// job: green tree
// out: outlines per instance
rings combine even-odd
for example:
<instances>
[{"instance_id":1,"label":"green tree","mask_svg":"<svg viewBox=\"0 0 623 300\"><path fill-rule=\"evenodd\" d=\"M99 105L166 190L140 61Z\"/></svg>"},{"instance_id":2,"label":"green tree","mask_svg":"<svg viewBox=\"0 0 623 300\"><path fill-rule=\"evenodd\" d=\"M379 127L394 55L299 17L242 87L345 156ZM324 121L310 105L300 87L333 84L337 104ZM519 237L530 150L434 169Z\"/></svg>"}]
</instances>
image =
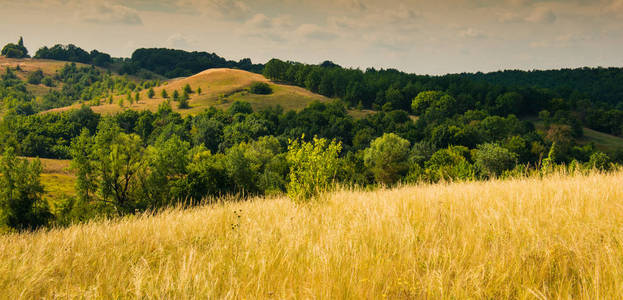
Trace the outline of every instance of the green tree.
<instances>
[{"instance_id":1,"label":"green tree","mask_svg":"<svg viewBox=\"0 0 623 300\"><path fill-rule=\"evenodd\" d=\"M202 91L201 87L198 87L197 90L197 94L200 95L201 95Z\"/></svg>"},{"instance_id":2,"label":"green tree","mask_svg":"<svg viewBox=\"0 0 623 300\"><path fill-rule=\"evenodd\" d=\"M154 87L150 87L147 93L148 98L151 99L155 96L155 92L153 88Z\"/></svg>"},{"instance_id":3,"label":"green tree","mask_svg":"<svg viewBox=\"0 0 623 300\"><path fill-rule=\"evenodd\" d=\"M295 201L306 201L316 197L322 192L328 191L332 188L333 182L338 170L339 162L339 154L342 148L341 143L334 141L329 143L326 139L314 137L313 141L309 142L298 140L290 141L287 156L287 160L290 165L290 181L287 190L289 197Z\"/></svg>"},{"instance_id":4,"label":"green tree","mask_svg":"<svg viewBox=\"0 0 623 300\"><path fill-rule=\"evenodd\" d=\"M187 95L193 93L193 91L190 86L189 84L186 84L183 89L183 92L187 94Z\"/></svg>"},{"instance_id":5,"label":"green tree","mask_svg":"<svg viewBox=\"0 0 623 300\"><path fill-rule=\"evenodd\" d=\"M141 93L137 92L136 91L134 99L136 103L139 103L140 99L140 94Z\"/></svg>"},{"instance_id":6,"label":"green tree","mask_svg":"<svg viewBox=\"0 0 623 300\"><path fill-rule=\"evenodd\" d=\"M176 90L174 90L173 95L173 99L174 101L178 101L180 97L180 95L178 91Z\"/></svg>"},{"instance_id":7,"label":"green tree","mask_svg":"<svg viewBox=\"0 0 623 300\"><path fill-rule=\"evenodd\" d=\"M16 157L13 148L8 147L0 159L0 226L6 226L18 230L34 229L47 224L51 217L47 204L42 198L44 192L44 188L40 181L40 176L42 169L41 162L37 160L30 162L25 159L20 159Z\"/></svg>"},{"instance_id":8,"label":"green tree","mask_svg":"<svg viewBox=\"0 0 623 300\"><path fill-rule=\"evenodd\" d=\"M510 170L515 167L518 159L518 155L496 144L487 143L487 144L479 145L473 156L476 168L484 175L488 177L495 177L500 175L505 171Z\"/></svg>"},{"instance_id":9,"label":"green tree","mask_svg":"<svg viewBox=\"0 0 623 300\"><path fill-rule=\"evenodd\" d=\"M409 163L408 161L410 149L410 142L393 133L389 133L372 141L369 148L365 149L364 160L365 166L371 169L377 182L383 183L387 185L391 185L395 183L409 171Z\"/></svg>"},{"instance_id":10,"label":"green tree","mask_svg":"<svg viewBox=\"0 0 623 300\"><path fill-rule=\"evenodd\" d=\"M116 123L111 120L106 120L99 125L97 134L90 139L87 133L83 132L80 137L72 143L72 167L78 175L76 186L81 201L87 203L96 203L112 209L117 214L125 214L148 207L149 200L142 196L143 180L146 176L146 156L142 141L138 135L123 133Z\"/></svg>"},{"instance_id":11,"label":"green tree","mask_svg":"<svg viewBox=\"0 0 623 300\"><path fill-rule=\"evenodd\" d=\"M126 99L130 105L130 106L134 103L134 99L129 91L126 96Z\"/></svg>"},{"instance_id":12,"label":"green tree","mask_svg":"<svg viewBox=\"0 0 623 300\"><path fill-rule=\"evenodd\" d=\"M178 108L181 109L187 109L189 108L188 97L189 96L182 96L179 100L178 104ZM186 95L185 93L184 91L184 95Z\"/></svg>"},{"instance_id":13,"label":"green tree","mask_svg":"<svg viewBox=\"0 0 623 300\"><path fill-rule=\"evenodd\" d=\"M162 89L161 93L161 97L164 99L168 99L169 97L168 93L167 93L166 89Z\"/></svg>"},{"instance_id":14,"label":"green tree","mask_svg":"<svg viewBox=\"0 0 623 300\"><path fill-rule=\"evenodd\" d=\"M0 54L5 56L9 58L25 58L29 57L28 52L23 43L23 39L21 36L17 44L10 43L4 46Z\"/></svg>"}]
</instances>

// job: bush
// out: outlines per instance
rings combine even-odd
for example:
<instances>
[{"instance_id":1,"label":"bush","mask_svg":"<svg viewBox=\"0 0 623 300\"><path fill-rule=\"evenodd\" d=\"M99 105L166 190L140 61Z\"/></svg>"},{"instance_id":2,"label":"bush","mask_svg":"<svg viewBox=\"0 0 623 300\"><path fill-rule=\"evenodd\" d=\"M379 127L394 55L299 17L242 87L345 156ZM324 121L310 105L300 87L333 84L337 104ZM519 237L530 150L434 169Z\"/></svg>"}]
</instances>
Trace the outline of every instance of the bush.
<instances>
[{"instance_id":1,"label":"bush","mask_svg":"<svg viewBox=\"0 0 623 300\"><path fill-rule=\"evenodd\" d=\"M268 84L264 82L254 82L250 87L250 92L254 94L265 95L272 94L272 89L269 84Z\"/></svg>"},{"instance_id":2,"label":"bush","mask_svg":"<svg viewBox=\"0 0 623 300\"><path fill-rule=\"evenodd\" d=\"M602 152L596 152L591 155L588 163L590 167L599 170L604 171L609 169L610 165L610 159L608 155Z\"/></svg>"},{"instance_id":3,"label":"bush","mask_svg":"<svg viewBox=\"0 0 623 300\"><path fill-rule=\"evenodd\" d=\"M339 167L339 160L338 156L343 146L334 140L330 143L325 139L320 139L315 137L312 142L307 142L296 140L290 142L287 155L287 160L290 165L290 181L287 188L288 196L295 201L307 201L318 196L322 192L330 190Z\"/></svg>"},{"instance_id":4,"label":"bush","mask_svg":"<svg viewBox=\"0 0 623 300\"><path fill-rule=\"evenodd\" d=\"M43 73L41 69L40 69L36 71L28 75L28 76L27 80L29 84L38 85L41 83L44 77Z\"/></svg>"},{"instance_id":5,"label":"bush","mask_svg":"<svg viewBox=\"0 0 623 300\"><path fill-rule=\"evenodd\" d=\"M410 147L410 142L393 133L388 133L374 140L371 144L369 148L365 150L364 160L365 166L371 169L377 182L383 183L387 185L391 185L395 183L409 171L409 162L408 162Z\"/></svg>"},{"instance_id":6,"label":"bush","mask_svg":"<svg viewBox=\"0 0 623 300\"><path fill-rule=\"evenodd\" d=\"M485 144L477 146L479 147L474 153L474 157L475 165L482 174L489 177L496 177L500 175L505 171L513 169L517 162L518 155L496 144Z\"/></svg>"}]
</instances>

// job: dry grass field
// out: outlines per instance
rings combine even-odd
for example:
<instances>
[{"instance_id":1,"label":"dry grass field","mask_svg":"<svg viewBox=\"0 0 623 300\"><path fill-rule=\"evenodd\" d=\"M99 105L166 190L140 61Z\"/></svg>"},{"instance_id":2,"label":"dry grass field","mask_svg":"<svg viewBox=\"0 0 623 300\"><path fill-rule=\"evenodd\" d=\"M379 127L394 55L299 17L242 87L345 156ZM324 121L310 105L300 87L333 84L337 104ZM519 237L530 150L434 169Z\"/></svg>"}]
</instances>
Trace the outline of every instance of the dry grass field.
<instances>
[{"instance_id":1,"label":"dry grass field","mask_svg":"<svg viewBox=\"0 0 623 300\"><path fill-rule=\"evenodd\" d=\"M194 115L211 106L224 109L228 108L236 100L249 102L256 109L270 106L281 105L286 110L298 110L303 108L313 101L329 101L326 97L312 93L302 88L293 86L273 83L261 75L241 70L227 69L210 69L189 77L169 80L159 87L154 88L155 98L149 99L145 90L140 93L140 101L131 105L126 100L123 108L118 105L119 99L127 96L115 96L112 104L104 103L98 106L92 106L93 112L105 114L113 114L127 109L156 111L161 103L165 101L161 96L161 92L164 88L170 97L175 89L181 93L186 84L190 85L193 90L202 89L202 94L194 93L190 95L189 109L178 109L176 102L171 102L174 111L178 111L183 115ZM269 95L257 95L251 94L246 90L253 82L268 82L274 92ZM51 110L47 112L61 111L80 107L81 103L70 106Z\"/></svg>"},{"instance_id":2,"label":"dry grass field","mask_svg":"<svg viewBox=\"0 0 623 300\"><path fill-rule=\"evenodd\" d=\"M285 198L255 199L248 202L226 202L187 210L173 209L154 216L146 215L79 225L64 229L0 236L0 298L117 298L203 299L310 298L333 299L408 299L412 298L445 299L485 298L490 299L621 299L623 295L623 172L611 174L597 174L484 182L409 186L389 190L335 192L312 204L297 205Z\"/></svg>"}]
</instances>

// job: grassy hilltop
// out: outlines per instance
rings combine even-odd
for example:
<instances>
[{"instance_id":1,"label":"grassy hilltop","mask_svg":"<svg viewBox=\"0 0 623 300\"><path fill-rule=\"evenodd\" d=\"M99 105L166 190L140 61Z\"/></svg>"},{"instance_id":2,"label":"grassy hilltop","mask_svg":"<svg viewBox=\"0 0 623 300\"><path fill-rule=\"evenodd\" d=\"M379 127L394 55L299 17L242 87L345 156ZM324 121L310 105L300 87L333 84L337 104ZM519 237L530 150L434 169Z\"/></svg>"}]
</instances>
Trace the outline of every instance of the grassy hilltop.
<instances>
[{"instance_id":1,"label":"grassy hilltop","mask_svg":"<svg viewBox=\"0 0 623 300\"><path fill-rule=\"evenodd\" d=\"M0 236L0 288L3 298L221 298L232 299L255 298L438 298L453 299L476 298L539 298L614 299L623 297L623 285L620 279L623 272L623 210L622 172L607 175L596 173L584 176L555 176L539 179L411 186L371 192L343 191L328 195L321 202L298 206L286 198L258 199L243 203L228 202L187 210L169 210L156 216L145 215L114 221L98 222L47 231Z\"/></svg>"},{"instance_id":2,"label":"grassy hilltop","mask_svg":"<svg viewBox=\"0 0 623 300\"><path fill-rule=\"evenodd\" d=\"M302 88L289 85L273 83L261 75L245 71L232 69L210 69L192 76L167 80L163 85L154 88L155 95L152 99L148 99L147 90L140 92L140 101L131 105L126 101L125 107L118 106L118 100L127 96L123 95L114 96L112 104L105 103L106 99L103 99L101 105L91 107L95 113L110 114L118 113L125 109L157 111L159 105L166 100L161 95L163 88L170 97L175 90L181 93L185 86L189 85L194 92L190 94L189 109L179 109L175 103L171 104L174 109L184 115L191 114L196 114L211 106L226 108L236 101L247 101L256 109L272 106L280 105L286 110L298 110L303 108L313 101L329 101L326 97L312 93ZM257 95L250 93L247 89L255 82L267 82L274 91L268 95ZM78 108L83 104L75 104L73 105L48 111L48 112L63 111ZM201 94L197 93L197 88L201 88Z\"/></svg>"}]
</instances>

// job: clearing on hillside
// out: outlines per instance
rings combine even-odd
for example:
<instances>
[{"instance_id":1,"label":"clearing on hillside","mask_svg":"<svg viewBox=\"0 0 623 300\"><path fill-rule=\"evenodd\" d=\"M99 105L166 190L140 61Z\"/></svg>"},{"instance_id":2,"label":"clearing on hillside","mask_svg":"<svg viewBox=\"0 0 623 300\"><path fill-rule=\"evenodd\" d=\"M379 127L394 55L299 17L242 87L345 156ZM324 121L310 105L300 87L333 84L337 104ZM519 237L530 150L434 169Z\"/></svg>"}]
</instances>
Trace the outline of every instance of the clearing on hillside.
<instances>
[{"instance_id":1,"label":"clearing on hillside","mask_svg":"<svg viewBox=\"0 0 623 300\"><path fill-rule=\"evenodd\" d=\"M393 299L400 298L461 299L472 298L487 299L530 298L619 299L623 297L623 190L619 188L623 180L623 172L582 175L471 183L424 185L368 192L344 191L328 195L318 203L298 205L286 198L256 199L249 202L228 202L187 210L169 210L155 216L146 215L45 231L0 236L0 288L5 298L218 298L231 299L284 298Z\"/></svg>"},{"instance_id":2,"label":"clearing on hillside","mask_svg":"<svg viewBox=\"0 0 623 300\"><path fill-rule=\"evenodd\" d=\"M167 100L161 97L163 88L167 91L170 98L176 89L181 95L184 86L189 85L194 92L190 94L189 109L177 109L177 103L171 100L172 109L184 115L191 114L196 114L211 106L219 108L227 108L236 100L249 102L256 109L271 106L281 105L286 110L298 110L303 108L313 101L329 101L326 97L316 94L299 87L274 83L259 74L233 69L210 69L189 77L173 79L166 82L162 85L154 88L155 96L150 100L147 95L147 90L140 91L140 101L131 105L126 101L125 107L119 107L118 100L127 96L115 96L111 105L103 99L101 105L91 107L95 113L112 114L127 109L156 111L161 103ZM247 89L253 82L268 82L274 93L267 95L257 95L249 93ZM74 108L78 108L83 104L76 104L71 106L50 110L48 112L68 110ZM198 87L202 90L201 94L197 93Z\"/></svg>"}]
</instances>

